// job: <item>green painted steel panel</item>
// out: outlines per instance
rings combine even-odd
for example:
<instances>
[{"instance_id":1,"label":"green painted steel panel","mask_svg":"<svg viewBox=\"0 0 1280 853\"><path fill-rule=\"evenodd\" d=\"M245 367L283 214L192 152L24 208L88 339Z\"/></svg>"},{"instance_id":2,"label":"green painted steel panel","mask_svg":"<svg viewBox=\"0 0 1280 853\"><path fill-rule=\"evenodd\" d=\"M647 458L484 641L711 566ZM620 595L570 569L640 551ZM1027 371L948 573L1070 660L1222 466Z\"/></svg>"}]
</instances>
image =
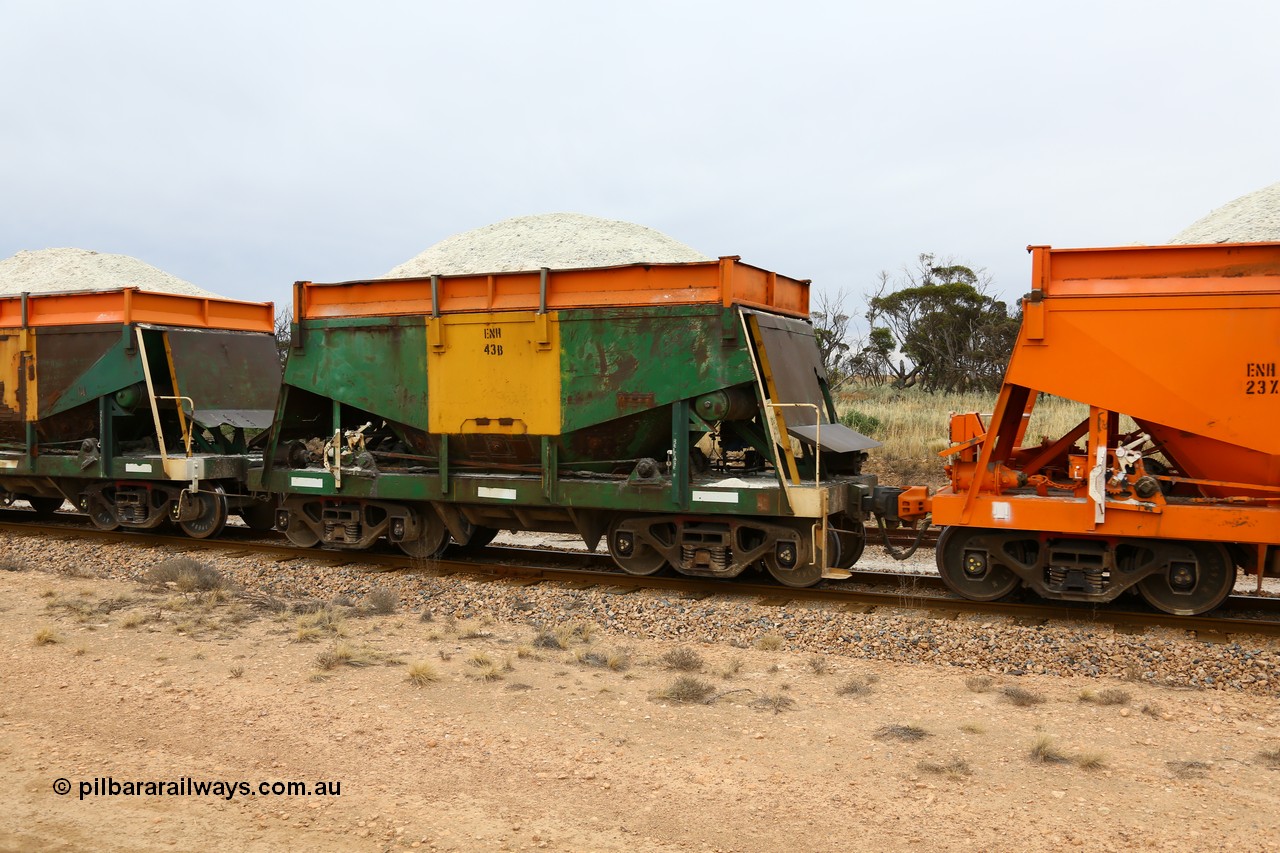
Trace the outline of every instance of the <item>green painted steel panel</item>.
<instances>
[{"instance_id":1,"label":"green painted steel panel","mask_svg":"<svg viewBox=\"0 0 1280 853\"><path fill-rule=\"evenodd\" d=\"M567 433L672 404L680 400L753 381L754 377L737 309L703 305L674 307L578 310L560 311L563 431Z\"/></svg>"},{"instance_id":2,"label":"green painted steel panel","mask_svg":"<svg viewBox=\"0 0 1280 853\"><path fill-rule=\"evenodd\" d=\"M290 350L285 371L284 383L398 422L427 429L426 329L423 316L403 318L376 318L308 321L303 330L302 347Z\"/></svg>"}]
</instances>

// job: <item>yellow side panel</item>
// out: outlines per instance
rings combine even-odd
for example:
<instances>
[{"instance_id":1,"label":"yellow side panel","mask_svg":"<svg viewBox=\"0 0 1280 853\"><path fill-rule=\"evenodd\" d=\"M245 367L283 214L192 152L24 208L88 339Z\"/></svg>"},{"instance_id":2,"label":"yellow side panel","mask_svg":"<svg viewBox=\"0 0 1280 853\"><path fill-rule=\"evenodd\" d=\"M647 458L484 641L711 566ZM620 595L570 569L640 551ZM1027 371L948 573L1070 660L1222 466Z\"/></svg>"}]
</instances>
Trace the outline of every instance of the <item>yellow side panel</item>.
<instances>
[{"instance_id":1,"label":"yellow side panel","mask_svg":"<svg viewBox=\"0 0 1280 853\"><path fill-rule=\"evenodd\" d=\"M428 414L432 433L456 434L477 433L559 435L561 426L560 348L558 314L551 313L540 316L533 312L492 312L428 318Z\"/></svg>"},{"instance_id":2,"label":"yellow side panel","mask_svg":"<svg viewBox=\"0 0 1280 853\"><path fill-rule=\"evenodd\" d=\"M37 413L35 403L37 399L33 365L35 337L29 331L14 329L0 334L0 417L7 419L35 420ZM22 372L26 370L26 398L31 404L24 413L19 392L23 385Z\"/></svg>"}]
</instances>

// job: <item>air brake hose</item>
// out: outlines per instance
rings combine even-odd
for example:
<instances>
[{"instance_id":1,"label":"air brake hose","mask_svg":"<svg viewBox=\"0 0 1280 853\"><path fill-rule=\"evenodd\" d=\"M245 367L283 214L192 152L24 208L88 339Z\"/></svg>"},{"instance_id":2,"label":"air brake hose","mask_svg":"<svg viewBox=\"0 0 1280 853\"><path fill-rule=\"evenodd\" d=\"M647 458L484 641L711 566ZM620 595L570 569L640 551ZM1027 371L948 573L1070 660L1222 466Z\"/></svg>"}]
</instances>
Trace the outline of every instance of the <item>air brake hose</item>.
<instances>
[{"instance_id":1,"label":"air brake hose","mask_svg":"<svg viewBox=\"0 0 1280 853\"><path fill-rule=\"evenodd\" d=\"M904 551L897 550L890 542L886 525L883 516L876 515L877 523L881 532L885 551L893 558L900 561L911 557L922 543L925 535L931 524L931 515L927 515L916 522L918 526L915 541Z\"/></svg>"}]
</instances>

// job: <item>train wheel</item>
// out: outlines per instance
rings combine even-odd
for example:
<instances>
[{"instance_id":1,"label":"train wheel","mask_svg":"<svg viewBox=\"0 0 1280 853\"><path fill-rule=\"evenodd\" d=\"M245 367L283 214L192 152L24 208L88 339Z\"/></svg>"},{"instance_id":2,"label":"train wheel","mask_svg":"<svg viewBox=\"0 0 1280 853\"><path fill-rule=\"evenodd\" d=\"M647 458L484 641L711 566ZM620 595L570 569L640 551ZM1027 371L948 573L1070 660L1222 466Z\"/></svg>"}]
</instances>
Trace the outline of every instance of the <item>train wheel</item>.
<instances>
[{"instance_id":1,"label":"train wheel","mask_svg":"<svg viewBox=\"0 0 1280 853\"><path fill-rule=\"evenodd\" d=\"M81 494L80 503L81 509L87 514L92 524L99 530L109 531L117 529L120 525L114 506L101 492L91 493Z\"/></svg>"},{"instance_id":2,"label":"train wheel","mask_svg":"<svg viewBox=\"0 0 1280 853\"><path fill-rule=\"evenodd\" d=\"M450 547L459 553L466 553L483 548L490 544L500 531L496 528L481 526L468 525L469 536L464 543L455 543Z\"/></svg>"},{"instance_id":3,"label":"train wheel","mask_svg":"<svg viewBox=\"0 0 1280 853\"><path fill-rule=\"evenodd\" d=\"M1219 606L1231 592L1236 579L1236 569L1226 548L1218 543L1185 543L1192 559L1171 561L1160 573L1149 576L1138 583L1139 592L1148 603L1159 610L1174 615L1192 616L1207 612Z\"/></svg>"},{"instance_id":4,"label":"train wheel","mask_svg":"<svg viewBox=\"0 0 1280 853\"><path fill-rule=\"evenodd\" d=\"M51 518L58 509L60 509L64 502L63 498L59 497L27 497L26 499L37 516L43 519Z\"/></svg>"},{"instance_id":5,"label":"train wheel","mask_svg":"<svg viewBox=\"0 0 1280 853\"><path fill-rule=\"evenodd\" d=\"M291 544L301 548L312 548L319 542L319 536L307 525L291 513L289 525L283 532Z\"/></svg>"},{"instance_id":6,"label":"train wheel","mask_svg":"<svg viewBox=\"0 0 1280 853\"><path fill-rule=\"evenodd\" d=\"M448 531L436 510L429 508L425 511L417 514L416 522L421 535L410 541L401 541L397 543L401 550L412 558L425 560L438 557L448 540Z\"/></svg>"},{"instance_id":7,"label":"train wheel","mask_svg":"<svg viewBox=\"0 0 1280 853\"><path fill-rule=\"evenodd\" d=\"M818 561L813 559L812 528L810 524L800 523L795 526L797 534L796 539L780 539L772 550L765 558L765 564L768 571L773 578L783 585L794 588L805 588L817 584L822 578L823 568ZM840 544L834 533L830 537L831 541L828 547L834 553L839 551ZM837 552L835 561L838 565L842 560Z\"/></svg>"},{"instance_id":8,"label":"train wheel","mask_svg":"<svg viewBox=\"0 0 1280 853\"><path fill-rule=\"evenodd\" d=\"M668 563L664 555L651 546L641 542L630 527L628 520L623 519L614 522L611 526L607 538L609 553L616 564L627 573L638 576L650 576L667 567Z\"/></svg>"},{"instance_id":9,"label":"train wheel","mask_svg":"<svg viewBox=\"0 0 1280 853\"><path fill-rule=\"evenodd\" d=\"M834 519L834 525L840 529L829 534L837 539L838 549L839 559L833 564L838 568L849 569L859 560L865 548L866 540L866 532L864 524L860 521L855 521L851 517L842 514Z\"/></svg>"},{"instance_id":10,"label":"train wheel","mask_svg":"<svg viewBox=\"0 0 1280 853\"><path fill-rule=\"evenodd\" d=\"M197 516L189 520L179 521L179 527L189 537L197 539L205 539L217 536L224 528L228 515L227 502L222 486L216 486L211 490L205 490L187 496L187 500L194 502L197 512Z\"/></svg>"},{"instance_id":11,"label":"train wheel","mask_svg":"<svg viewBox=\"0 0 1280 853\"><path fill-rule=\"evenodd\" d=\"M1004 597L1018 587L1020 578L994 558L985 539L989 531L956 527L945 527L940 535L936 549L937 566L944 582L952 591L965 598L978 601L992 601Z\"/></svg>"}]
</instances>

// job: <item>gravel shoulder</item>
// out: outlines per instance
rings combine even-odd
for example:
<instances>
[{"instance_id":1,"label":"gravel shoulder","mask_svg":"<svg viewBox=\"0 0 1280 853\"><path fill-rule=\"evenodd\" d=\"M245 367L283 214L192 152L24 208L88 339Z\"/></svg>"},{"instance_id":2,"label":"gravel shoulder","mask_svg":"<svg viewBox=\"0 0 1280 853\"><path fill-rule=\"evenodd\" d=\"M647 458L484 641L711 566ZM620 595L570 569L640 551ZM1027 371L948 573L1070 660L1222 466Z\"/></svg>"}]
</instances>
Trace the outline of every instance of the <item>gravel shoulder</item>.
<instances>
[{"instance_id":1,"label":"gravel shoulder","mask_svg":"<svg viewBox=\"0 0 1280 853\"><path fill-rule=\"evenodd\" d=\"M480 579L189 552L240 587L228 592L142 584L140 579L180 551L0 534L0 627L5 657L0 704L0 765L11 793L0 850L314 849L319 850L605 850L1008 849L1014 826L1019 850L1256 850L1280 848L1280 716L1275 703L1280 647L1264 639L1206 645L1169 630L1137 636L1085 625L1019 626L1001 621L933 618L908 609L862 614L809 606L768 607L731 596L704 599ZM118 779L341 780L339 797L77 796L78 783L108 776ZM678 702L660 695L702 692L710 702ZM50 787L59 776L73 781L73 793L59 797Z\"/></svg>"}]
</instances>

